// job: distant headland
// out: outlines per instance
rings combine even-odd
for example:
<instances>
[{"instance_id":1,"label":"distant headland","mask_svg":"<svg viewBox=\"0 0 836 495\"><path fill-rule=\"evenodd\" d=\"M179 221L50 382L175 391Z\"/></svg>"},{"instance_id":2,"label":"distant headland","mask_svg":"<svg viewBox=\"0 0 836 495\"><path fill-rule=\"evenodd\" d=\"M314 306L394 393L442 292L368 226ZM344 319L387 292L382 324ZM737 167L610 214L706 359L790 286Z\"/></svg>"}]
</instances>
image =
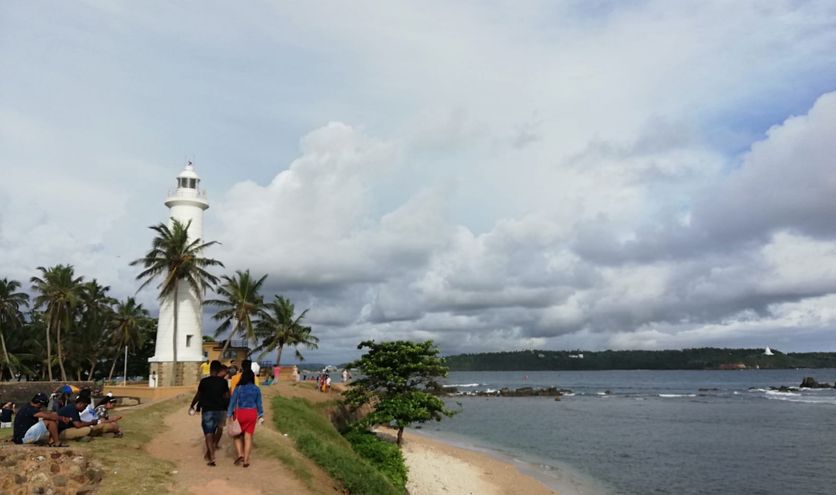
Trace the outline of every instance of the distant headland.
<instances>
[{"instance_id":1,"label":"distant headland","mask_svg":"<svg viewBox=\"0 0 836 495\"><path fill-rule=\"evenodd\" d=\"M533 350L452 355L445 358L451 371L509 371L604 370L727 370L760 369L825 368L836 368L836 352L785 353L769 348L695 348L679 350L660 350L586 351L580 350L566 351Z\"/></svg>"}]
</instances>

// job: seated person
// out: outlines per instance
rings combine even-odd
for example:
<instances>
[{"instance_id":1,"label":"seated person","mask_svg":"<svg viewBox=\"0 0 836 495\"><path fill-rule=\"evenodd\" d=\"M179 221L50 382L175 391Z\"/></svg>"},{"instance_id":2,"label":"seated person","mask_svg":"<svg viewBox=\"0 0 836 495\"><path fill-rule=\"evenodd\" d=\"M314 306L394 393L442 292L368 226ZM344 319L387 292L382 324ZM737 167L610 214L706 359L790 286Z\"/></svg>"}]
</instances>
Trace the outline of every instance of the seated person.
<instances>
[{"instance_id":1,"label":"seated person","mask_svg":"<svg viewBox=\"0 0 836 495\"><path fill-rule=\"evenodd\" d=\"M11 402L6 402L0 410L0 428L12 428L12 419L14 412L15 404Z\"/></svg>"},{"instance_id":2,"label":"seated person","mask_svg":"<svg viewBox=\"0 0 836 495\"><path fill-rule=\"evenodd\" d=\"M89 435L92 431L91 427L97 423L97 420L89 421L82 421L80 417L80 412L84 410L90 402L90 396L81 394L76 396L74 401L60 409L58 414L72 419L67 423L62 423L58 425L59 436L61 440L67 440L78 439Z\"/></svg>"},{"instance_id":3,"label":"seated person","mask_svg":"<svg viewBox=\"0 0 836 495\"><path fill-rule=\"evenodd\" d=\"M61 446L59 438L58 424L68 424L71 418L60 416L56 413L45 410L49 400L44 393L38 393L33 398L30 403L19 410L16 415L14 421L12 441L16 444L27 444L42 443L48 440L50 446Z\"/></svg>"},{"instance_id":4,"label":"seated person","mask_svg":"<svg viewBox=\"0 0 836 495\"><path fill-rule=\"evenodd\" d=\"M121 438L123 435L117 422L122 419L122 416L110 417L109 411L115 407L115 399L113 399L112 394L108 395L99 400L94 410L94 419L98 422L92 429L94 434L113 433L114 438ZM82 421L87 420L83 414L81 416Z\"/></svg>"}]
</instances>

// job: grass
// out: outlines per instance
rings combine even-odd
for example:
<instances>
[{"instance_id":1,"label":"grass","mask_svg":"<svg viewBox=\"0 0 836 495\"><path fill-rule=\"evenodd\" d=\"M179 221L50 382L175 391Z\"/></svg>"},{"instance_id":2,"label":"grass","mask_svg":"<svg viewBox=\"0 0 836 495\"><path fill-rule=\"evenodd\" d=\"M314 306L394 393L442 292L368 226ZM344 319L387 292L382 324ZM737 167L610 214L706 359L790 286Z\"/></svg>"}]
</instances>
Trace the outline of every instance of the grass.
<instances>
[{"instance_id":1,"label":"grass","mask_svg":"<svg viewBox=\"0 0 836 495\"><path fill-rule=\"evenodd\" d=\"M274 420L278 429L288 434L295 442L298 450L319 465L346 488L350 493L358 495L403 495L406 491L401 487L397 487L376 467L353 450L351 445L334 427L322 410L333 404L327 402L314 404L299 398L273 397Z\"/></svg>"},{"instance_id":2,"label":"grass","mask_svg":"<svg viewBox=\"0 0 836 495\"><path fill-rule=\"evenodd\" d=\"M280 461L294 473L295 477L304 483L306 487L313 491L317 491L314 485L313 476L309 469L299 457L297 453L284 448L279 444L278 439L270 439L276 441L260 442L258 444L259 451L264 453ZM274 435L278 435L278 432L270 432Z\"/></svg>"},{"instance_id":3,"label":"grass","mask_svg":"<svg viewBox=\"0 0 836 495\"><path fill-rule=\"evenodd\" d=\"M101 462L105 469L105 475L96 492L101 494L124 495L140 494L157 495L168 492L172 481L171 471L175 468L172 463L154 458L143 448L150 440L153 435L165 428L163 418L182 405L182 401L175 398L134 410L114 411L113 416L123 415L120 425L125 434L123 438L115 439L109 435L97 437L88 443L70 442L72 449L90 452L93 458ZM10 439L13 429L2 429L0 433L0 440Z\"/></svg>"}]
</instances>

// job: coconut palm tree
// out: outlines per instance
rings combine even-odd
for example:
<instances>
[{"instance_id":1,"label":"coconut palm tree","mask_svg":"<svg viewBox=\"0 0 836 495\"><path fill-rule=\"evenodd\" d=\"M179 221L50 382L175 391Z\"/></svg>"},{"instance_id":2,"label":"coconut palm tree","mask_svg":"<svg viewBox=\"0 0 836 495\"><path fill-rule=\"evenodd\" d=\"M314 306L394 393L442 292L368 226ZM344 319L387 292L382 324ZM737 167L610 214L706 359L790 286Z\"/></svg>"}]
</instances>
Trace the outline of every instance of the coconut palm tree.
<instances>
[{"instance_id":1,"label":"coconut palm tree","mask_svg":"<svg viewBox=\"0 0 836 495\"><path fill-rule=\"evenodd\" d=\"M139 286L140 291L158 277L162 279L158 286L160 301L171 296L173 301L173 360L177 363L177 347L179 292L183 282L201 298L206 289L218 283L218 278L208 272L207 268L224 265L219 261L201 256L204 250L218 242L204 242L198 238L190 240L187 234L192 222L184 223L172 218L171 228L163 223L149 227L158 234L152 241L152 247L144 257L130 262L131 266L142 265L144 269L136 278L145 281ZM172 379L176 376L172 372Z\"/></svg>"},{"instance_id":2,"label":"coconut palm tree","mask_svg":"<svg viewBox=\"0 0 836 495\"><path fill-rule=\"evenodd\" d=\"M76 277L73 266L59 264L48 269L43 267L36 268L41 272L41 277L32 277L31 281L34 290L38 293L34 300L36 308L45 307L47 323L46 330L47 354L47 363L51 362L51 350L50 335L53 328L56 334L57 354L62 380L66 381L67 377L63 359L62 330L67 330L71 324L74 310L79 301L83 277ZM51 366L48 365L49 379L53 380Z\"/></svg>"},{"instance_id":3,"label":"coconut palm tree","mask_svg":"<svg viewBox=\"0 0 836 495\"><path fill-rule=\"evenodd\" d=\"M154 320L149 317L148 311L143 308L142 304L137 304L134 298L129 297L125 300L117 303L113 317L112 336L112 342L116 350L116 354L108 377L108 382L111 382L117 361L121 355L121 350L127 347L133 350L139 348L142 344L146 331L150 331Z\"/></svg>"},{"instance_id":4,"label":"coconut palm tree","mask_svg":"<svg viewBox=\"0 0 836 495\"><path fill-rule=\"evenodd\" d=\"M267 274L256 280L252 277L249 270L242 272L237 270L234 276L222 276L223 282L216 290L217 294L223 298L210 300L205 303L221 308L212 318L221 322L215 333L216 338L231 328L232 330L224 345L221 356L225 353L233 337L237 335L251 341L256 341L253 322L264 314L264 305L263 298L259 292L267 276Z\"/></svg>"},{"instance_id":5,"label":"coconut palm tree","mask_svg":"<svg viewBox=\"0 0 836 495\"><path fill-rule=\"evenodd\" d=\"M311 327L300 324L309 310L305 310L296 317L294 304L284 297L276 295L271 303L267 305L267 311L258 323L256 329L256 335L264 340L257 350L263 350L262 356L274 350L277 354L275 365L279 366L284 346L294 347L296 356L301 360L305 359L297 348L303 346L309 349L314 349L318 348L319 339L311 334Z\"/></svg>"},{"instance_id":6,"label":"coconut palm tree","mask_svg":"<svg viewBox=\"0 0 836 495\"><path fill-rule=\"evenodd\" d=\"M17 291L21 286L20 282L13 280L4 279L0 279L0 344L2 344L3 357L5 364L9 369L12 377L16 374L8 350L6 342L5 332L10 332L23 326L24 320L22 309L28 306L29 296L22 292Z\"/></svg>"},{"instance_id":7,"label":"coconut palm tree","mask_svg":"<svg viewBox=\"0 0 836 495\"><path fill-rule=\"evenodd\" d=\"M90 365L86 375L91 380L99 359L107 350L106 346L113 316L113 310L112 306L117 301L108 295L110 287L101 285L95 279L82 285L80 303L78 307L78 322L73 343L76 349L77 363L77 375L81 375L81 368L83 364Z\"/></svg>"}]
</instances>

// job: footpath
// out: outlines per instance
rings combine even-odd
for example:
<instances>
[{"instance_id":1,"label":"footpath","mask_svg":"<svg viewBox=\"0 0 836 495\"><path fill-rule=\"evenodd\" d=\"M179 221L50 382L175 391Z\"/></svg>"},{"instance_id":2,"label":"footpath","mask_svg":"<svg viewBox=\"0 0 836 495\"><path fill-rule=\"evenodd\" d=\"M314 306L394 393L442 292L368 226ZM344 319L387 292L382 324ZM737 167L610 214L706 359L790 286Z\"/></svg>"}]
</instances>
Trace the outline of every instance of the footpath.
<instances>
[{"instance_id":1,"label":"footpath","mask_svg":"<svg viewBox=\"0 0 836 495\"><path fill-rule=\"evenodd\" d=\"M265 397L265 424L256 428L251 465L246 468L232 464L236 457L232 439L225 434L220 444L221 448L216 457L217 463L215 467L208 466L203 458L204 450L199 415L191 416L187 415L187 401L183 399L183 406L164 418L165 427L162 432L153 436L146 449L152 456L175 463L171 492L179 494L222 495L263 495L279 493L305 494L334 493L330 479L321 479L307 485L296 477L285 465L267 452L265 446L268 442L279 448L293 449L290 440L272 429L272 413L268 397ZM321 490L316 487L324 484Z\"/></svg>"}]
</instances>

